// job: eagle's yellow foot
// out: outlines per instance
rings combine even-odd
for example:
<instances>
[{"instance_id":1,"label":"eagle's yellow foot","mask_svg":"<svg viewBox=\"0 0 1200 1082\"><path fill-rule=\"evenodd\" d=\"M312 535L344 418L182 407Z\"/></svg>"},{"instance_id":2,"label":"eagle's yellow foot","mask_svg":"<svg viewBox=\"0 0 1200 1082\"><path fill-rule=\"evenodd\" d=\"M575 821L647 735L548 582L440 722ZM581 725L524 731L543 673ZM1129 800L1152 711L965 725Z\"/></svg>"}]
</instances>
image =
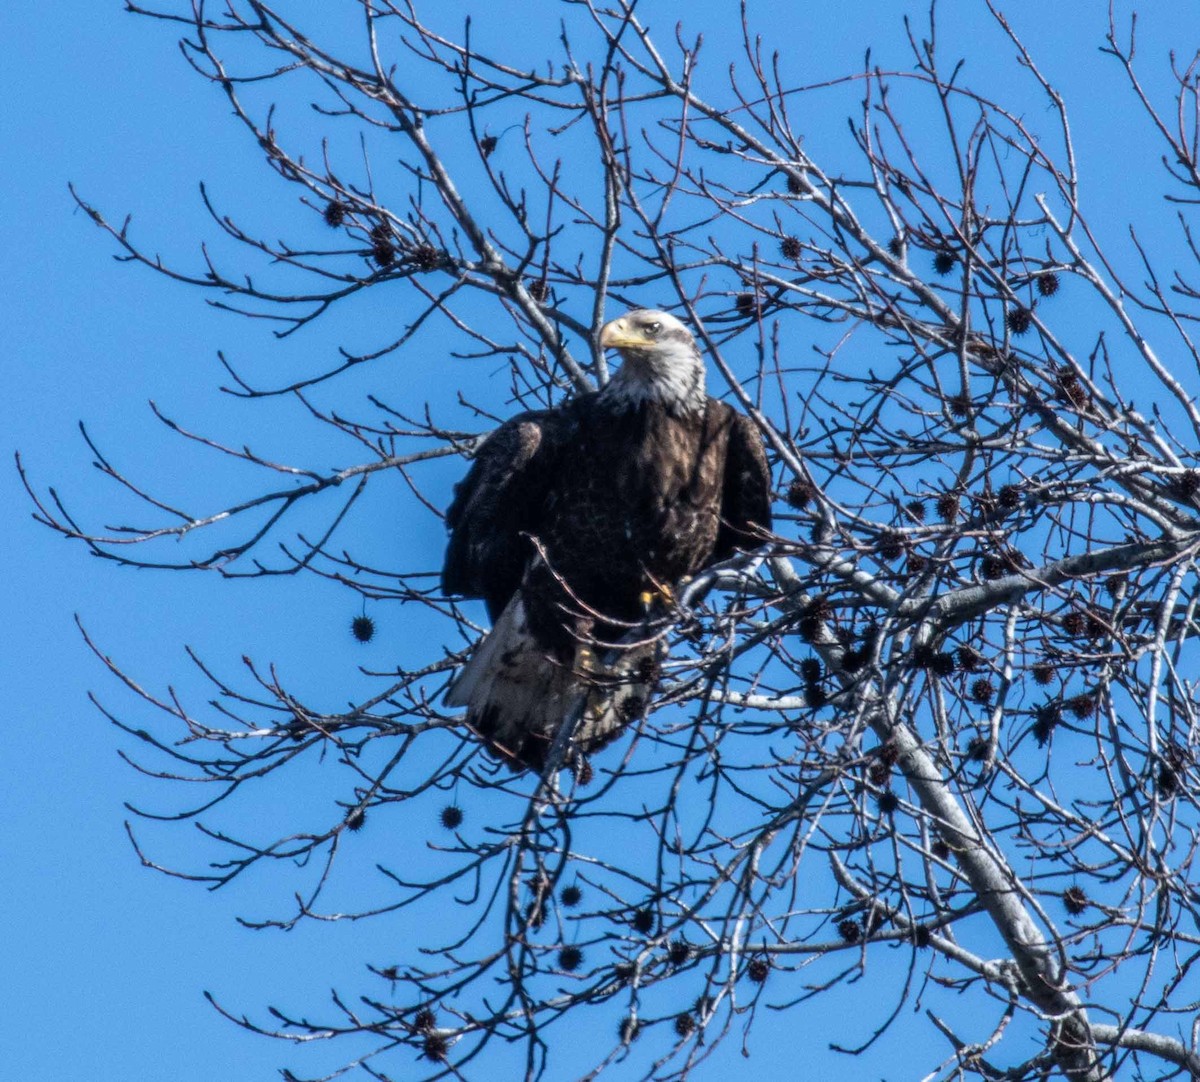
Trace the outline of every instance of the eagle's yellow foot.
<instances>
[{"instance_id":1,"label":"eagle's yellow foot","mask_svg":"<svg viewBox=\"0 0 1200 1082\"><path fill-rule=\"evenodd\" d=\"M647 609L651 607L656 600L662 600L668 605L675 605L675 599L671 586L664 584L656 584L654 589L642 591L639 597L642 606Z\"/></svg>"}]
</instances>

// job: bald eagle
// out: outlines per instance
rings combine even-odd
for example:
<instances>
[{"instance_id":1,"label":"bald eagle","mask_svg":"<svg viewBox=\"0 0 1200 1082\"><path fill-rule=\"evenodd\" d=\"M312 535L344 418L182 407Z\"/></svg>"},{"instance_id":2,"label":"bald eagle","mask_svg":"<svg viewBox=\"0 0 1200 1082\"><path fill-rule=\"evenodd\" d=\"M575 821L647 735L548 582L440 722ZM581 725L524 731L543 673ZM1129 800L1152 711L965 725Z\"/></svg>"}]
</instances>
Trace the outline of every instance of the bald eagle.
<instances>
[{"instance_id":1,"label":"bald eagle","mask_svg":"<svg viewBox=\"0 0 1200 1082\"><path fill-rule=\"evenodd\" d=\"M705 393L705 366L692 335L678 319L662 311L636 310L603 326L599 343L620 353L623 364L601 391L576 397L553 409L522 413L505 422L479 447L445 517L451 532L441 581L446 594L484 599L493 624L445 695L446 705L466 708L466 722L510 767L540 770L563 722L575 724L565 760L568 764L606 744L642 712L656 679L660 649L651 636L637 634L651 605L687 576L763 542L771 525L770 474L760 435L751 419Z\"/></svg>"}]
</instances>

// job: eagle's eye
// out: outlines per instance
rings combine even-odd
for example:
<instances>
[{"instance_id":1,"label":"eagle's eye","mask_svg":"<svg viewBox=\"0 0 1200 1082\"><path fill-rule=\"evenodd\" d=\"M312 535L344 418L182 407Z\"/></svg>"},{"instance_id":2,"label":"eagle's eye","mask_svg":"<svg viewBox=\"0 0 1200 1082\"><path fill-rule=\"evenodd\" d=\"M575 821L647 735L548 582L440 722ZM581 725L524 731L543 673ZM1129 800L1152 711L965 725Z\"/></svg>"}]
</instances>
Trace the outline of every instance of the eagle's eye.
<instances>
[{"instance_id":1,"label":"eagle's eye","mask_svg":"<svg viewBox=\"0 0 1200 1082\"><path fill-rule=\"evenodd\" d=\"M643 324L643 329L648 337L654 338L658 336L662 329L662 322L652 321Z\"/></svg>"}]
</instances>

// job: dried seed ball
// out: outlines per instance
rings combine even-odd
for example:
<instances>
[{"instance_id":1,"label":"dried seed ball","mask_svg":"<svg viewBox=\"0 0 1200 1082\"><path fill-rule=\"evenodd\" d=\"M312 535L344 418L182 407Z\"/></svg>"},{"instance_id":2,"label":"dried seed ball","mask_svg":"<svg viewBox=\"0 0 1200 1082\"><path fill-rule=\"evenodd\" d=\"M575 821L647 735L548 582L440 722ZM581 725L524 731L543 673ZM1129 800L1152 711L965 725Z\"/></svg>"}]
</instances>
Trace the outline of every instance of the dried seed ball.
<instances>
[{"instance_id":1,"label":"dried seed ball","mask_svg":"<svg viewBox=\"0 0 1200 1082\"><path fill-rule=\"evenodd\" d=\"M423 1054L426 1058L436 1061L442 1061L446 1059L449 1046L446 1038L437 1034L429 1034L424 1040L422 1048Z\"/></svg>"},{"instance_id":2,"label":"dried seed ball","mask_svg":"<svg viewBox=\"0 0 1200 1082\"><path fill-rule=\"evenodd\" d=\"M987 757L989 743L987 738L977 735L969 741L967 749L967 757L973 761L979 762L984 761Z\"/></svg>"},{"instance_id":3,"label":"dried seed ball","mask_svg":"<svg viewBox=\"0 0 1200 1082\"><path fill-rule=\"evenodd\" d=\"M753 314L756 307L756 298L754 293L748 292L740 292L735 299L735 306L737 311L745 315Z\"/></svg>"},{"instance_id":4,"label":"dried seed ball","mask_svg":"<svg viewBox=\"0 0 1200 1082\"><path fill-rule=\"evenodd\" d=\"M993 581L1003 577L1006 573L1005 561L999 556L993 554L989 554L983 557L980 567L982 577L988 581Z\"/></svg>"},{"instance_id":5,"label":"dried seed ball","mask_svg":"<svg viewBox=\"0 0 1200 1082\"><path fill-rule=\"evenodd\" d=\"M879 544L879 554L884 560L893 561L899 558L904 553L904 540L901 534L889 533L882 534Z\"/></svg>"},{"instance_id":6,"label":"dried seed ball","mask_svg":"<svg viewBox=\"0 0 1200 1082\"><path fill-rule=\"evenodd\" d=\"M582 891L577 885L568 885L561 890L560 895L561 904L565 907L570 908L576 906L582 900Z\"/></svg>"},{"instance_id":7,"label":"dried seed ball","mask_svg":"<svg viewBox=\"0 0 1200 1082\"><path fill-rule=\"evenodd\" d=\"M1046 703L1036 709L1032 732L1039 747L1044 747L1049 739L1060 718L1060 707L1054 703Z\"/></svg>"},{"instance_id":8,"label":"dried seed ball","mask_svg":"<svg viewBox=\"0 0 1200 1082\"><path fill-rule=\"evenodd\" d=\"M379 222L372 227L369 234L371 241L373 245L391 245L392 233L390 227L385 223Z\"/></svg>"},{"instance_id":9,"label":"dried seed ball","mask_svg":"<svg viewBox=\"0 0 1200 1082\"><path fill-rule=\"evenodd\" d=\"M686 1038L692 1035L696 1028L696 1019L689 1013L685 1012L678 1015L675 1019L674 1024L674 1028L677 1035L682 1038Z\"/></svg>"},{"instance_id":10,"label":"dried seed ball","mask_svg":"<svg viewBox=\"0 0 1200 1082\"><path fill-rule=\"evenodd\" d=\"M819 659L810 657L803 660L800 665L800 673L804 680L809 683L814 683L820 679L822 674L822 666Z\"/></svg>"},{"instance_id":11,"label":"dried seed ball","mask_svg":"<svg viewBox=\"0 0 1200 1082\"><path fill-rule=\"evenodd\" d=\"M938 652L934 658L931 667L931 671L936 675L940 677L948 677L955 671L955 664L954 655L948 652Z\"/></svg>"},{"instance_id":12,"label":"dried seed ball","mask_svg":"<svg viewBox=\"0 0 1200 1082\"><path fill-rule=\"evenodd\" d=\"M631 923L634 929L641 934L649 935L654 931L656 924L655 915L651 909L647 908L640 908L635 910L632 916Z\"/></svg>"},{"instance_id":13,"label":"dried seed ball","mask_svg":"<svg viewBox=\"0 0 1200 1082\"><path fill-rule=\"evenodd\" d=\"M622 720L627 723L642 717L644 713L646 703L644 698L640 696L629 696L619 702L618 711Z\"/></svg>"},{"instance_id":14,"label":"dried seed ball","mask_svg":"<svg viewBox=\"0 0 1200 1082\"><path fill-rule=\"evenodd\" d=\"M1080 410L1088 404L1088 394L1086 390L1080 383L1075 374L1068 369L1063 369L1057 376L1058 389L1059 397Z\"/></svg>"},{"instance_id":15,"label":"dried seed ball","mask_svg":"<svg viewBox=\"0 0 1200 1082\"><path fill-rule=\"evenodd\" d=\"M893 740L889 740L878 748L877 754L880 760L890 766L895 765L899 759L899 747Z\"/></svg>"},{"instance_id":16,"label":"dried seed ball","mask_svg":"<svg viewBox=\"0 0 1200 1082\"><path fill-rule=\"evenodd\" d=\"M452 804L446 806L441 810L439 818L442 826L449 830L454 830L460 827L464 820L464 813L461 808L456 805Z\"/></svg>"},{"instance_id":17,"label":"dried seed ball","mask_svg":"<svg viewBox=\"0 0 1200 1082\"><path fill-rule=\"evenodd\" d=\"M539 280L535 280L528 283L527 290L531 297L539 303L545 302L549 294L549 288L546 282Z\"/></svg>"},{"instance_id":18,"label":"dried seed ball","mask_svg":"<svg viewBox=\"0 0 1200 1082\"><path fill-rule=\"evenodd\" d=\"M931 932L928 926L924 925L913 925L911 932L911 942L919 949L924 949L929 947L931 942Z\"/></svg>"},{"instance_id":19,"label":"dried seed ball","mask_svg":"<svg viewBox=\"0 0 1200 1082\"><path fill-rule=\"evenodd\" d=\"M912 651L911 660L913 667L921 669L927 669L932 666L936 653L932 647L927 644L918 646Z\"/></svg>"},{"instance_id":20,"label":"dried seed ball","mask_svg":"<svg viewBox=\"0 0 1200 1082\"><path fill-rule=\"evenodd\" d=\"M1086 627L1086 620L1083 613L1076 610L1072 610L1065 615L1062 620L1062 627L1065 633L1073 637L1078 637L1084 634Z\"/></svg>"},{"instance_id":21,"label":"dried seed ball","mask_svg":"<svg viewBox=\"0 0 1200 1082\"><path fill-rule=\"evenodd\" d=\"M351 631L354 638L360 643L364 644L370 642L374 636L376 628L373 618L363 615L353 617L351 624Z\"/></svg>"},{"instance_id":22,"label":"dried seed ball","mask_svg":"<svg viewBox=\"0 0 1200 1082\"><path fill-rule=\"evenodd\" d=\"M886 787L890 781L890 768L887 763L878 761L870 765L868 772L868 777L872 784L878 787Z\"/></svg>"},{"instance_id":23,"label":"dried seed ball","mask_svg":"<svg viewBox=\"0 0 1200 1082\"><path fill-rule=\"evenodd\" d=\"M363 808L357 807L348 814L345 820L345 827L352 832L356 832L361 829L365 821L365 812Z\"/></svg>"},{"instance_id":24,"label":"dried seed ball","mask_svg":"<svg viewBox=\"0 0 1200 1082\"><path fill-rule=\"evenodd\" d=\"M952 416L960 418L966 417L970 411L971 401L969 396L963 393L957 393L949 398L947 402L949 410Z\"/></svg>"},{"instance_id":25,"label":"dried seed ball","mask_svg":"<svg viewBox=\"0 0 1200 1082\"><path fill-rule=\"evenodd\" d=\"M926 570L929 561L926 557L920 554L910 554L907 561L906 566L909 573L913 575L920 575Z\"/></svg>"},{"instance_id":26,"label":"dried seed ball","mask_svg":"<svg viewBox=\"0 0 1200 1082\"><path fill-rule=\"evenodd\" d=\"M990 702L994 694L995 689L991 681L985 677L979 677L971 683L969 691L971 699L978 703L986 705Z\"/></svg>"},{"instance_id":27,"label":"dried seed ball","mask_svg":"<svg viewBox=\"0 0 1200 1082\"><path fill-rule=\"evenodd\" d=\"M410 257L411 262L420 270L429 271L436 269L441 264L442 253L433 246L427 243L423 243L412 250Z\"/></svg>"},{"instance_id":28,"label":"dried seed ball","mask_svg":"<svg viewBox=\"0 0 1200 1082\"><path fill-rule=\"evenodd\" d=\"M957 254L952 250L947 248L942 248L937 251L934 256L934 269L937 274L941 276L945 276L951 272L957 264L958 260Z\"/></svg>"},{"instance_id":29,"label":"dried seed ball","mask_svg":"<svg viewBox=\"0 0 1200 1082\"><path fill-rule=\"evenodd\" d=\"M786 502L792 507L798 510L805 508L811 501L815 494L814 486L806 480L799 479L792 482L789 486L786 493Z\"/></svg>"},{"instance_id":30,"label":"dried seed ball","mask_svg":"<svg viewBox=\"0 0 1200 1082\"><path fill-rule=\"evenodd\" d=\"M1006 510L1015 510L1020 504L1020 490L1018 486L1011 484L1007 484L1001 487L997 495L997 501L1000 507Z\"/></svg>"},{"instance_id":31,"label":"dried seed ball","mask_svg":"<svg viewBox=\"0 0 1200 1082\"><path fill-rule=\"evenodd\" d=\"M1031 670L1034 681L1040 686L1045 686L1049 684L1053 681L1055 674L1055 669L1054 665L1046 661L1035 663Z\"/></svg>"},{"instance_id":32,"label":"dried seed ball","mask_svg":"<svg viewBox=\"0 0 1200 1082\"><path fill-rule=\"evenodd\" d=\"M888 242L887 246L890 254L894 257L898 258L902 256L904 251L905 239L903 236L893 236Z\"/></svg>"},{"instance_id":33,"label":"dried seed ball","mask_svg":"<svg viewBox=\"0 0 1200 1082\"><path fill-rule=\"evenodd\" d=\"M561 969L568 972L572 972L580 966L583 960L583 952L579 947L572 945L568 945L561 949L558 956L558 963Z\"/></svg>"},{"instance_id":34,"label":"dried seed ball","mask_svg":"<svg viewBox=\"0 0 1200 1082\"><path fill-rule=\"evenodd\" d=\"M1035 279L1037 292L1043 297L1050 297L1056 294L1059 290L1060 282L1057 273L1050 271L1039 274Z\"/></svg>"},{"instance_id":35,"label":"dried seed ball","mask_svg":"<svg viewBox=\"0 0 1200 1082\"><path fill-rule=\"evenodd\" d=\"M802 253L802 245L798 238L792 236L788 236L783 239L780 246L781 255L786 259L794 261L799 259Z\"/></svg>"},{"instance_id":36,"label":"dried seed ball","mask_svg":"<svg viewBox=\"0 0 1200 1082\"><path fill-rule=\"evenodd\" d=\"M384 242L375 244L372 249L372 257L380 267L387 267L392 265L395 261L395 251L390 242Z\"/></svg>"},{"instance_id":37,"label":"dried seed ball","mask_svg":"<svg viewBox=\"0 0 1200 1082\"><path fill-rule=\"evenodd\" d=\"M926 516L926 507L924 501L917 499L913 499L905 504L905 508L909 515L918 523L924 523Z\"/></svg>"},{"instance_id":38,"label":"dried seed ball","mask_svg":"<svg viewBox=\"0 0 1200 1082\"><path fill-rule=\"evenodd\" d=\"M413 1028L418 1032L428 1032L432 1030L436 1027L436 1014L430 1007L422 1007L415 1015L413 1021Z\"/></svg>"},{"instance_id":39,"label":"dried seed ball","mask_svg":"<svg viewBox=\"0 0 1200 1082\"><path fill-rule=\"evenodd\" d=\"M1200 491L1200 472L1189 468L1177 477L1173 486L1176 493L1183 498L1190 498Z\"/></svg>"},{"instance_id":40,"label":"dried seed ball","mask_svg":"<svg viewBox=\"0 0 1200 1082\"><path fill-rule=\"evenodd\" d=\"M668 945L667 951L668 959L673 965L680 966L687 962L691 956L692 950L691 946L684 940L672 940Z\"/></svg>"},{"instance_id":41,"label":"dried seed ball","mask_svg":"<svg viewBox=\"0 0 1200 1082\"><path fill-rule=\"evenodd\" d=\"M498 140L495 136L487 135L479 140L479 149L481 154L486 160L496 148Z\"/></svg>"},{"instance_id":42,"label":"dried seed ball","mask_svg":"<svg viewBox=\"0 0 1200 1082\"><path fill-rule=\"evenodd\" d=\"M801 194L803 190L803 186L799 178L791 174L787 174L786 179L786 184L788 192L792 194Z\"/></svg>"},{"instance_id":43,"label":"dried seed ball","mask_svg":"<svg viewBox=\"0 0 1200 1082\"><path fill-rule=\"evenodd\" d=\"M843 651L841 662L841 667L844 672L852 674L861 670L866 663L867 655L865 650L859 649L848 648Z\"/></svg>"},{"instance_id":44,"label":"dried seed ball","mask_svg":"<svg viewBox=\"0 0 1200 1082\"><path fill-rule=\"evenodd\" d=\"M1176 770L1166 762L1160 765L1156 781L1156 785L1159 796L1165 799L1170 799L1176 795L1179 787L1179 779Z\"/></svg>"},{"instance_id":45,"label":"dried seed ball","mask_svg":"<svg viewBox=\"0 0 1200 1082\"><path fill-rule=\"evenodd\" d=\"M806 704L813 709L819 709L827 704L828 700L828 696L825 690L819 685L814 684L807 687L805 693Z\"/></svg>"},{"instance_id":46,"label":"dried seed ball","mask_svg":"<svg viewBox=\"0 0 1200 1082\"><path fill-rule=\"evenodd\" d=\"M340 227L344 223L347 209L343 203L335 200L326 204L323 213L323 217L326 224L332 228Z\"/></svg>"},{"instance_id":47,"label":"dried seed ball","mask_svg":"<svg viewBox=\"0 0 1200 1082\"><path fill-rule=\"evenodd\" d=\"M619 1039L622 1044L630 1044L639 1036L640 1024L636 1019L630 1017L626 1017L619 1022L618 1031L618 1035Z\"/></svg>"},{"instance_id":48,"label":"dried seed ball","mask_svg":"<svg viewBox=\"0 0 1200 1082\"><path fill-rule=\"evenodd\" d=\"M957 493L947 492L939 496L936 503L936 507L939 517L945 522L952 521L958 514L960 502Z\"/></svg>"},{"instance_id":49,"label":"dried seed ball","mask_svg":"<svg viewBox=\"0 0 1200 1082\"><path fill-rule=\"evenodd\" d=\"M762 957L758 957L751 960L746 970L749 980L757 984L761 984L766 980L770 970L770 964L768 960Z\"/></svg>"},{"instance_id":50,"label":"dried seed ball","mask_svg":"<svg viewBox=\"0 0 1200 1082\"><path fill-rule=\"evenodd\" d=\"M635 972L635 968L633 964L627 962L617 964L613 969L613 974L615 979L623 983L629 981L633 976Z\"/></svg>"},{"instance_id":51,"label":"dried seed ball","mask_svg":"<svg viewBox=\"0 0 1200 1082\"><path fill-rule=\"evenodd\" d=\"M956 657L959 668L966 672L973 672L977 671L982 663L982 657L975 649L966 645L957 648L956 653Z\"/></svg>"},{"instance_id":52,"label":"dried seed ball","mask_svg":"<svg viewBox=\"0 0 1200 1082\"><path fill-rule=\"evenodd\" d=\"M859 922L851 918L846 918L837 925L837 930L839 935L843 941L850 944L857 943L862 937L862 928Z\"/></svg>"},{"instance_id":53,"label":"dried seed ball","mask_svg":"<svg viewBox=\"0 0 1200 1082\"><path fill-rule=\"evenodd\" d=\"M948 844L942 839L936 839L931 846L931 852L934 857L943 861L948 860L950 856L950 849Z\"/></svg>"},{"instance_id":54,"label":"dried seed ball","mask_svg":"<svg viewBox=\"0 0 1200 1082\"><path fill-rule=\"evenodd\" d=\"M880 812L886 815L892 815L899 809L899 799L893 791L889 790L885 790L877 796L877 802Z\"/></svg>"},{"instance_id":55,"label":"dried seed ball","mask_svg":"<svg viewBox=\"0 0 1200 1082\"><path fill-rule=\"evenodd\" d=\"M1122 573L1112 575L1105 580L1104 587L1105 591L1112 597L1117 597L1128 585L1128 576Z\"/></svg>"},{"instance_id":56,"label":"dried seed ball","mask_svg":"<svg viewBox=\"0 0 1200 1082\"><path fill-rule=\"evenodd\" d=\"M1023 335L1029 330L1032 324L1032 313L1025 307L1017 305L1008 310L1006 321L1009 329L1013 335Z\"/></svg>"},{"instance_id":57,"label":"dried seed ball","mask_svg":"<svg viewBox=\"0 0 1200 1082\"><path fill-rule=\"evenodd\" d=\"M1089 906L1089 900L1084 890L1078 884L1066 889L1062 896L1064 906L1069 914L1077 916L1083 913Z\"/></svg>"}]
</instances>

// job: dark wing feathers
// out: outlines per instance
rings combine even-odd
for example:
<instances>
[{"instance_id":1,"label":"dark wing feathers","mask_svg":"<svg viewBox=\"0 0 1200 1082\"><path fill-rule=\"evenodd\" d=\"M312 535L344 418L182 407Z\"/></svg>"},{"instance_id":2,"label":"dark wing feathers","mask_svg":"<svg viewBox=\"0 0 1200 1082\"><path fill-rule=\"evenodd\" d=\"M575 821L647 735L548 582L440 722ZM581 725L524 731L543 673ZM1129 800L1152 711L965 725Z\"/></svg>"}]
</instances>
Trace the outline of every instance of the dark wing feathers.
<instances>
[{"instance_id":1,"label":"dark wing feathers","mask_svg":"<svg viewBox=\"0 0 1200 1082\"><path fill-rule=\"evenodd\" d=\"M554 475L553 461L564 424L562 411L538 411L519 414L501 425L480 447L465 478L455 487L455 496L445 518L451 533L442 574L442 589L448 594L485 598L493 622L519 586L531 551L526 534L539 534L547 489Z\"/></svg>"},{"instance_id":2,"label":"dark wing feathers","mask_svg":"<svg viewBox=\"0 0 1200 1082\"><path fill-rule=\"evenodd\" d=\"M712 563L727 559L736 551L756 548L763 544L772 527L771 502L771 475L761 434L751 418L739 412L731 411L732 415L721 499L720 523Z\"/></svg>"}]
</instances>

